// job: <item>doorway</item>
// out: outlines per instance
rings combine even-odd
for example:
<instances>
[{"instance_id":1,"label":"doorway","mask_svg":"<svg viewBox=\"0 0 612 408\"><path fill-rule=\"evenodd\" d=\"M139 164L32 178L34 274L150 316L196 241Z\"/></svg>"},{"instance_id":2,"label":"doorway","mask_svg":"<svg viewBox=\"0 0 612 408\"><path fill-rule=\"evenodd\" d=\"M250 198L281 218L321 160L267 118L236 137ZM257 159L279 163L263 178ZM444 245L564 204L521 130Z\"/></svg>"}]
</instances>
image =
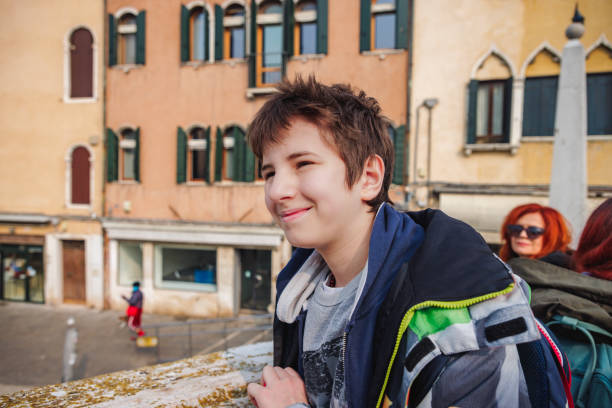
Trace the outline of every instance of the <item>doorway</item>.
<instances>
[{"instance_id":1,"label":"doorway","mask_svg":"<svg viewBox=\"0 0 612 408\"><path fill-rule=\"evenodd\" d=\"M266 311L271 301L271 250L262 250L240 249L238 251L241 282L240 308L261 311Z\"/></svg>"},{"instance_id":2,"label":"doorway","mask_svg":"<svg viewBox=\"0 0 612 408\"><path fill-rule=\"evenodd\" d=\"M86 298L85 283L85 246L84 241L72 240L63 240L62 245L63 285L63 295L65 303L85 303Z\"/></svg>"}]
</instances>

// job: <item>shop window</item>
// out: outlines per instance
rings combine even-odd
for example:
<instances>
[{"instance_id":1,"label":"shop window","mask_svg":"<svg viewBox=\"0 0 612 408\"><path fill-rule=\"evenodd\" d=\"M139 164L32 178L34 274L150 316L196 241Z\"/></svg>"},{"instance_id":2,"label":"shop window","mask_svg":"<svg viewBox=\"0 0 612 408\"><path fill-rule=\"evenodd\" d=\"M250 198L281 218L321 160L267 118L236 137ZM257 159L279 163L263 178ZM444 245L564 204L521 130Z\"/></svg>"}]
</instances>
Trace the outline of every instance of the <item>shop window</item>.
<instances>
[{"instance_id":1,"label":"shop window","mask_svg":"<svg viewBox=\"0 0 612 408\"><path fill-rule=\"evenodd\" d=\"M90 154L86 147L81 146L74 148L71 154L71 161L70 165L71 169L70 177L71 189L71 204L90 204Z\"/></svg>"},{"instance_id":2,"label":"shop window","mask_svg":"<svg viewBox=\"0 0 612 408\"><path fill-rule=\"evenodd\" d=\"M142 264L142 245L137 242L121 241L118 246L119 253L118 280L119 285L126 286L131 286L133 282L137 281L142 282L143 277Z\"/></svg>"},{"instance_id":3,"label":"shop window","mask_svg":"<svg viewBox=\"0 0 612 408\"><path fill-rule=\"evenodd\" d=\"M44 284L43 261L43 247L36 245L12 245L2 244L0 247L0 275L2 279L0 281L0 299L9 300L44 303Z\"/></svg>"},{"instance_id":4,"label":"shop window","mask_svg":"<svg viewBox=\"0 0 612 408\"><path fill-rule=\"evenodd\" d=\"M160 288L194 290L215 291L217 287L217 249L166 244L155 246L155 278L156 286Z\"/></svg>"},{"instance_id":5,"label":"shop window","mask_svg":"<svg viewBox=\"0 0 612 408\"><path fill-rule=\"evenodd\" d=\"M195 6L190 9L181 5L181 62L194 61L205 61L209 59L209 17L208 12L203 6Z\"/></svg>"},{"instance_id":6,"label":"shop window","mask_svg":"<svg viewBox=\"0 0 612 408\"><path fill-rule=\"evenodd\" d=\"M379 49L407 49L408 41L408 19L409 1L405 0L361 0L360 45L360 52Z\"/></svg>"},{"instance_id":7,"label":"shop window","mask_svg":"<svg viewBox=\"0 0 612 408\"><path fill-rule=\"evenodd\" d=\"M255 310L266 311L271 302L271 251L265 250L240 249L238 251L238 267L241 278L240 303L241 308Z\"/></svg>"},{"instance_id":8,"label":"shop window","mask_svg":"<svg viewBox=\"0 0 612 408\"><path fill-rule=\"evenodd\" d=\"M73 32L70 38L70 98L88 98L93 97L93 37L89 30L83 28L79 28Z\"/></svg>"},{"instance_id":9,"label":"shop window","mask_svg":"<svg viewBox=\"0 0 612 408\"><path fill-rule=\"evenodd\" d=\"M117 64L124 65L145 64L145 11L138 12L126 11L119 16L109 15L109 67Z\"/></svg>"}]
</instances>

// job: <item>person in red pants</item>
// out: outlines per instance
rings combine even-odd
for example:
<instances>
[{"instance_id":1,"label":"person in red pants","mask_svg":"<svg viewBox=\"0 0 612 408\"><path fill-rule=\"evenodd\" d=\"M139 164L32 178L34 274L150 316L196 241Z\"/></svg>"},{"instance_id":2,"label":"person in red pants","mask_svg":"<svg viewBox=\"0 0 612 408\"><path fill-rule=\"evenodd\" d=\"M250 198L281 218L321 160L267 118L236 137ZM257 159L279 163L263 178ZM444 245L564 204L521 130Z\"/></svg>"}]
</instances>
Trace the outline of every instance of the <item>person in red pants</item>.
<instances>
[{"instance_id":1,"label":"person in red pants","mask_svg":"<svg viewBox=\"0 0 612 408\"><path fill-rule=\"evenodd\" d=\"M133 288L130 298L128 298L124 295L122 295L122 298L127 301L129 305L126 311L127 320L127 324L129 328L139 336L144 336L144 332L141 328L141 320L143 301L143 295L140 289L140 282L136 281L132 284Z\"/></svg>"}]
</instances>

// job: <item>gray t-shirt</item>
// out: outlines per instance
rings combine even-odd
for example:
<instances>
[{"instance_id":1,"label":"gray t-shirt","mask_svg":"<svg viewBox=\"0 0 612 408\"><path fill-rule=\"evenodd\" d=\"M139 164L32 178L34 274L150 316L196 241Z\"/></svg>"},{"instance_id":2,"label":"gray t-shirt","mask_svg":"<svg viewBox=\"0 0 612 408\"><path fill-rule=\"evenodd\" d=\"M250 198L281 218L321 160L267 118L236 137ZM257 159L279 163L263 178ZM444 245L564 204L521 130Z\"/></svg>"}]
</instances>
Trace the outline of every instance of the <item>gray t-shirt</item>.
<instances>
[{"instance_id":1,"label":"gray t-shirt","mask_svg":"<svg viewBox=\"0 0 612 408\"><path fill-rule=\"evenodd\" d=\"M321 281L308 301L308 306L303 337L303 364L306 390L311 406L318 407L346 407L344 386L343 342L344 330L349 321L362 275L367 267L367 262L365 268L344 287L338 288L327 286L328 279Z\"/></svg>"}]
</instances>

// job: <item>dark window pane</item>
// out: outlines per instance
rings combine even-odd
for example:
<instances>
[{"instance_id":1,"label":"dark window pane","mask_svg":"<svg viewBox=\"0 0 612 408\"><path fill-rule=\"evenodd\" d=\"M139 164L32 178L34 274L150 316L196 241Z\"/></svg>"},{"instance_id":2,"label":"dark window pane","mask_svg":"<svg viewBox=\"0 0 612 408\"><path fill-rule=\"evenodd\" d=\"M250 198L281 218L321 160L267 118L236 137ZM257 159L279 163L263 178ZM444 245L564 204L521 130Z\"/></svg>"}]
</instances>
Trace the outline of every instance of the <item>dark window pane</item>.
<instances>
[{"instance_id":1,"label":"dark window pane","mask_svg":"<svg viewBox=\"0 0 612 408\"><path fill-rule=\"evenodd\" d=\"M587 74L587 85L588 133L590 135L612 135L612 73L603 73L601 74Z\"/></svg>"},{"instance_id":2,"label":"dark window pane","mask_svg":"<svg viewBox=\"0 0 612 408\"><path fill-rule=\"evenodd\" d=\"M375 49L395 48L395 29L396 19L394 13L386 13L382 14L375 14Z\"/></svg>"},{"instance_id":3,"label":"dark window pane","mask_svg":"<svg viewBox=\"0 0 612 408\"><path fill-rule=\"evenodd\" d=\"M196 180L201 180L205 179L205 171L207 163L206 164L207 154L207 150L192 150L193 157L193 161L192 178Z\"/></svg>"},{"instance_id":4,"label":"dark window pane","mask_svg":"<svg viewBox=\"0 0 612 408\"><path fill-rule=\"evenodd\" d=\"M193 12L192 17L192 60L197 60L201 61L204 60L205 55L204 51L205 47L204 23L204 14L202 9L198 8Z\"/></svg>"},{"instance_id":5,"label":"dark window pane","mask_svg":"<svg viewBox=\"0 0 612 408\"><path fill-rule=\"evenodd\" d=\"M316 45L317 30L317 26L316 22L314 23L302 23L300 26L300 54L314 54L317 52Z\"/></svg>"},{"instance_id":6,"label":"dark window pane","mask_svg":"<svg viewBox=\"0 0 612 408\"><path fill-rule=\"evenodd\" d=\"M270 294L271 290L271 251L267 250L252 250L242 249L238 250L240 259L241 287L241 307L245 308L265 311L269 305L271 300Z\"/></svg>"},{"instance_id":7,"label":"dark window pane","mask_svg":"<svg viewBox=\"0 0 612 408\"><path fill-rule=\"evenodd\" d=\"M554 136L554 127L558 81L558 77L554 77L539 77L527 78L525 82L523 113L523 136Z\"/></svg>"},{"instance_id":8,"label":"dark window pane","mask_svg":"<svg viewBox=\"0 0 612 408\"><path fill-rule=\"evenodd\" d=\"M90 155L88 151L85 147L78 147L72 151L71 166L71 202L74 204L90 204Z\"/></svg>"},{"instance_id":9,"label":"dark window pane","mask_svg":"<svg viewBox=\"0 0 612 408\"><path fill-rule=\"evenodd\" d=\"M282 61L282 29L281 25L267 25L263 27L263 68L278 68L278 71L263 72L263 83L275 83L281 81L281 74L280 69Z\"/></svg>"},{"instance_id":10,"label":"dark window pane","mask_svg":"<svg viewBox=\"0 0 612 408\"><path fill-rule=\"evenodd\" d=\"M183 248L162 247L161 253L162 259L162 283L186 283L194 285L209 284L216 284L216 250L193 249Z\"/></svg>"},{"instance_id":11,"label":"dark window pane","mask_svg":"<svg viewBox=\"0 0 612 408\"><path fill-rule=\"evenodd\" d=\"M244 27L231 28L230 58L244 58L245 44L245 32Z\"/></svg>"},{"instance_id":12,"label":"dark window pane","mask_svg":"<svg viewBox=\"0 0 612 408\"><path fill-rule=\"evenodd\" d=\"M243 7L242 6L237 4L232 4L234 5L231 5L226 9L225 14L227 16L243 16L245 15L245 11Z\"/></svg>"},{"instance_id":13,"label":"dark window pane","mask_svg":"<svg viewBox=\"0 0 612 408\"><path fill-rule=\"evenodd\" d=\"M93 39L91 33L87 30L82 28L75 31L71 37L70 69L71 79L70 87L71 93L71 97L93 97L93 52L92 45Z\"/></svg>"},{"instance_id":14,"label":"dark window pane","mask_svg":"<svg viewBox=\"0 0 612 408\"><path fill-rule=\"evenodd\" d=\"M316 11L317 9L316 2L312 1L301 1L298 5L296 9L300 11L310 11L312 10Z\"/></svg>"}]
</instances>

